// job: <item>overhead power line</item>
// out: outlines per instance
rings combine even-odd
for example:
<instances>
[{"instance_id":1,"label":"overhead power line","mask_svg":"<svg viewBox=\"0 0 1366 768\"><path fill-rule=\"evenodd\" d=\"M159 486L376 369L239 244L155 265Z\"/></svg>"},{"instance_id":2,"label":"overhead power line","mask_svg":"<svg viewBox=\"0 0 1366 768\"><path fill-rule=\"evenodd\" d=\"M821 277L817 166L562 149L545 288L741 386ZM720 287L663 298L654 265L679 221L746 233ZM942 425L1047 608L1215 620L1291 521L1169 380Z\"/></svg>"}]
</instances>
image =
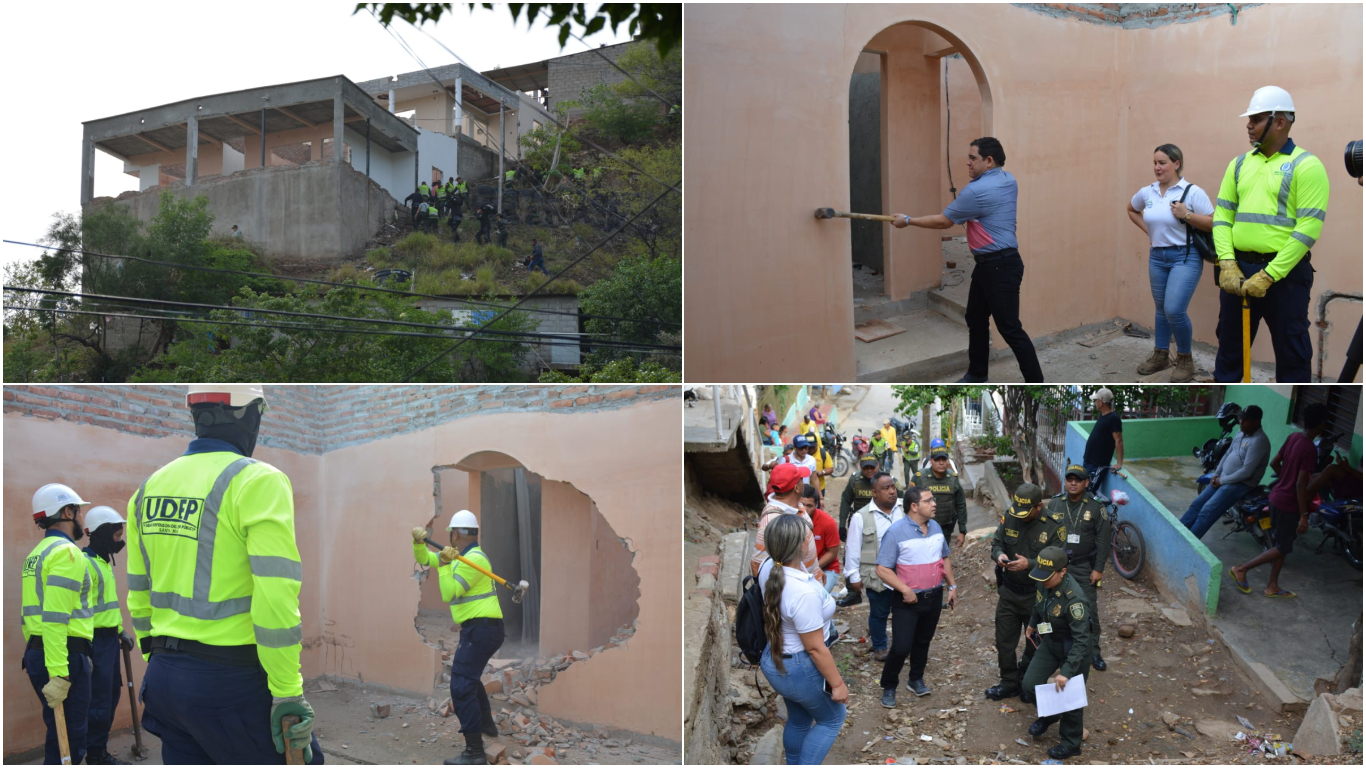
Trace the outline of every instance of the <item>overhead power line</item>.
<instances>
[{"instance_id":1,"label":"overhead power line","mask_svg":"<svg viewBox=\"0 0 1366 768\"><path fill-rule=\"evenodd\" d=\"M113 255L79 249L61 248L19 241L4 240L0 242L60 252L68 252L103 258L127 260L170 268L266 279L288 280L300 283L314 284L346 289L383 293L442 301L457 301L474 306L502 308L503 305L451 296L436 295L316 279L286 276L160 261L142 257ZM612 316L586 314L561 310L531 308L523 310L530 313L564 315L592 319L608 320L677 328L682 324L653 320L641 320Z\"/></svg>"}]
</instances>

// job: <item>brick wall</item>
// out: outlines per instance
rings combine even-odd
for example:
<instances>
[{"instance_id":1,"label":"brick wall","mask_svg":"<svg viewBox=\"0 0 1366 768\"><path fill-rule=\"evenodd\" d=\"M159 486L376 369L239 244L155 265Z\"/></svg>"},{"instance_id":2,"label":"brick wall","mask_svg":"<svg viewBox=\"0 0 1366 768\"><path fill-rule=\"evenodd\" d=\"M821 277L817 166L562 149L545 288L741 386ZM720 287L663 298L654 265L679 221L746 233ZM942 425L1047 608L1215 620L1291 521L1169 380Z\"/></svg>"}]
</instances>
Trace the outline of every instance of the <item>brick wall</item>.
<instances>
[{"instance_id":1,"label":"brick wall","mask_svg":"<svg viewBox=\"0 0 1366 768\"><path fill-rule=\"evenodd\" d=\"M556 112L556 108L561 101L579 99L582 90L601 83L612 84L625 80L624 76L605 61L594 50L578 53L549 60L547 78L552 114ZM630 46L641 44L633 42L598 48L600 53L615 62ZM572 109L567 113L571 116L579 114L581 110Z\"/></svg>"},{"instance_id":2,"label":"brick wall","mask_svg":"<svg viewBox=\"0 0 1366 768\"><path fill-rule=\"evenodd\" d=\"M292 451L317 454L432 426L478 413L533 410L557 412L615 409L641 402L678 397L679 387L666 385L614 386L597 385L371 386L266 385L270 409L263 422L259 444ZM53 420L60 419L154 437L178 436L193 439L192 426L183 404L186 387L153 385L90 385L86 386L6 386L3 393L3 412Z\"/></svg>"}]
</instances>

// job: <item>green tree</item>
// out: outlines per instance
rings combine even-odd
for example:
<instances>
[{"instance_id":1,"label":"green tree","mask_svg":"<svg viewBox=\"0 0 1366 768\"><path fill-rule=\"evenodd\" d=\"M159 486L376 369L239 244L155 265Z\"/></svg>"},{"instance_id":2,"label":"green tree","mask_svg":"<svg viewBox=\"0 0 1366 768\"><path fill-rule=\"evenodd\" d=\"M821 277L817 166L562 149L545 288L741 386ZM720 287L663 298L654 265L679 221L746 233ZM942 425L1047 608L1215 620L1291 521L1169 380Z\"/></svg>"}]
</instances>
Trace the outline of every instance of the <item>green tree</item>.
<instances>
[{"instance_id":1,"label":"green tree","mask_svg":"<svg viewBox=\"0 0 1366 768\"><path fill-rule=\"evenodd\" d=\"M677 331L656 323L682 323L682 261L669 257L637 256L620 261L613 276L589 286L580 296L580 306L585 314L627 318L623 320L589 319L585 325L587 333L605 335L614 340L650 344L668 343L664 339ZM627 357L639 357L641 353L631 353L613 349L599 349L588 356L589 365L599 366Z\"/></svg>"},{"instance_id":2,"label":"green tree","mask_svg":"<svg viewBox=\"0 0 1366 768\"><path fill-rule=\"evenodd\" d=\"M592 35L609 25L614 33L622 23L632 35L654 42L661 56L681 46L682 30L682 5L673 3L603 3L591 15L585 3L509 3L508 7L515 23L525 7L528 27L544 8L549 11L549 25L560 27L559 42L563 49L576 25L581 37ZM450 3L358 3L353 14L367 9L374 11L383 25L388 26L396 16L416 26L426 21L436 22L456 4ZM493 9L493 3L477 3L484 9ZM475 3L462 3L473 10Z\"/></svg>"},{"instance_id":3,"label":"green tree","mask_svg":"<svg viewBox=\"0 0 1366 768\"><path fill-rule=\"evenodd\" d=\"M583 109L582 120L579 130L584 130L606 143L617 143L625 145L639 144L652 137L656 128L662 121L663 107L653 99L625 99L611 86L605 83L599 83L581 90L578 100L564 102L568 106Z\"/></svg>"},{"instance_id":4,"label":"green tree","mask_svg":"<svg viewBox=\"0 0 1366 768\"><path fill-rule=\"evenodd\" d=\"M541 374L539 381L543 383L641 383L682 384L682 376L680 371L670 369L658 363L649 361L639 363L627 357L606 364L600 368L588 365L581 368L578 376L572 377L560 371L548 371Z\"/></svg>"}]
</instances>

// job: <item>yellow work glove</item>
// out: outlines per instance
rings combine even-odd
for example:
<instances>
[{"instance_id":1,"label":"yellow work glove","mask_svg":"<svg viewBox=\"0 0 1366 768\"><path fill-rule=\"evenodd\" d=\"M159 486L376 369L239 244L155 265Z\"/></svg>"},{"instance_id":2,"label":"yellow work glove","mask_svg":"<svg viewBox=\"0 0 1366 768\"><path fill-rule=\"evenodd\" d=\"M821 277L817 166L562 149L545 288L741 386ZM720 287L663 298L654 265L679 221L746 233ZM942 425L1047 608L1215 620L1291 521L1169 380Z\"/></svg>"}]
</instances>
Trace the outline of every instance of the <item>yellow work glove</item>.
<instances>
[{"instance_id":1,"label":"yellow work glove","mask_svg":"<svg viewBox=\"0 0 1366 768\"><path fill-rule=\"evenodd\" d=\"M51 677L48 683L42 687L42 692L50 707L54 709L67 698L71 684L69 678L59 677Z\"/></svg>"},{"instance_id":2,"label":"yellow work glove","mask_svg":"<svg viewBox=\"0 0 1366 768\"><path fill-rule=\"evenodd\" d=\"M1273 279L1264 269L1246 280L1243 286L1243 295L1258 298L1264 297L1268 289L1274 283Z\"/></svg>"},{"instance_id":3,"label":"yellow work glove","mask_svg":"<svg viewBox=\"0 0 1366 768\"><path fill-rule=\"evenodd\" d=\"M458 555L458 551L455 547L447 546L441 552L439 558L441 565L445 565L454 561Z\"/></svg>"},{"instance_id":4,"label":"yellow work glove","mask_svg":"<svg viewBox=\"0 0 1366 768\"><path fill-rule=\"evenodd\" d=\"M415 543L422 543L427 538L428 534L425 528L417 527L410 532Z\"/></svg>"},{"instance_id":5,"label":"yellow work glove","mask_svg":"<svg viewBox=\"0 0 1366 768\"><path fill-rule=\"evenodd\" d=\"M1242 295L1241 284L1244 276L1235 259L1223 259L1218 262L1220 268L1218 282L1221 289L1235 295Z\"/></svg>"}]
</instances>

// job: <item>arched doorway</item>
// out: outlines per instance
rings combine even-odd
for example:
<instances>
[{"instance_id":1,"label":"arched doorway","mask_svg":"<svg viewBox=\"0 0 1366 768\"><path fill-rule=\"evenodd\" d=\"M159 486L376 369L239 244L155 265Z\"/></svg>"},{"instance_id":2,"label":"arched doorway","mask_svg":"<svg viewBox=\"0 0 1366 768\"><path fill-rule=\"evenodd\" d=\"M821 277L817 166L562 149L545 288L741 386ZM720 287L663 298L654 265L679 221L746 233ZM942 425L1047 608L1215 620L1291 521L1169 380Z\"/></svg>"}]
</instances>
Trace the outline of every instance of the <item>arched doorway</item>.
<instances>
[{"instance_id":1,"label":"arched doorway","mask_svg":"<svg viewBox=\"0 0 1366 768\"><path fill-rule=\"evenodd\" d=\"M979 59L958 36L939 26L925 21L908 21L887 27L869 40L855 62L849 85L849 155L851 211L922 216L940 212L968 182L966 160L968 141L993 133L993 96ZM961 346L962 365L966 364L966 332L962 314L966 302L969 260L966 247L946 237L962 236L962 230L893 229L889 223L851 221L851 257L856 353L859 381L904 381L912 377L932 380L945 368L960 364L954 359ZM928 351L918 339L925 334L943 342Z\"/></svg>"}]
</instances>

